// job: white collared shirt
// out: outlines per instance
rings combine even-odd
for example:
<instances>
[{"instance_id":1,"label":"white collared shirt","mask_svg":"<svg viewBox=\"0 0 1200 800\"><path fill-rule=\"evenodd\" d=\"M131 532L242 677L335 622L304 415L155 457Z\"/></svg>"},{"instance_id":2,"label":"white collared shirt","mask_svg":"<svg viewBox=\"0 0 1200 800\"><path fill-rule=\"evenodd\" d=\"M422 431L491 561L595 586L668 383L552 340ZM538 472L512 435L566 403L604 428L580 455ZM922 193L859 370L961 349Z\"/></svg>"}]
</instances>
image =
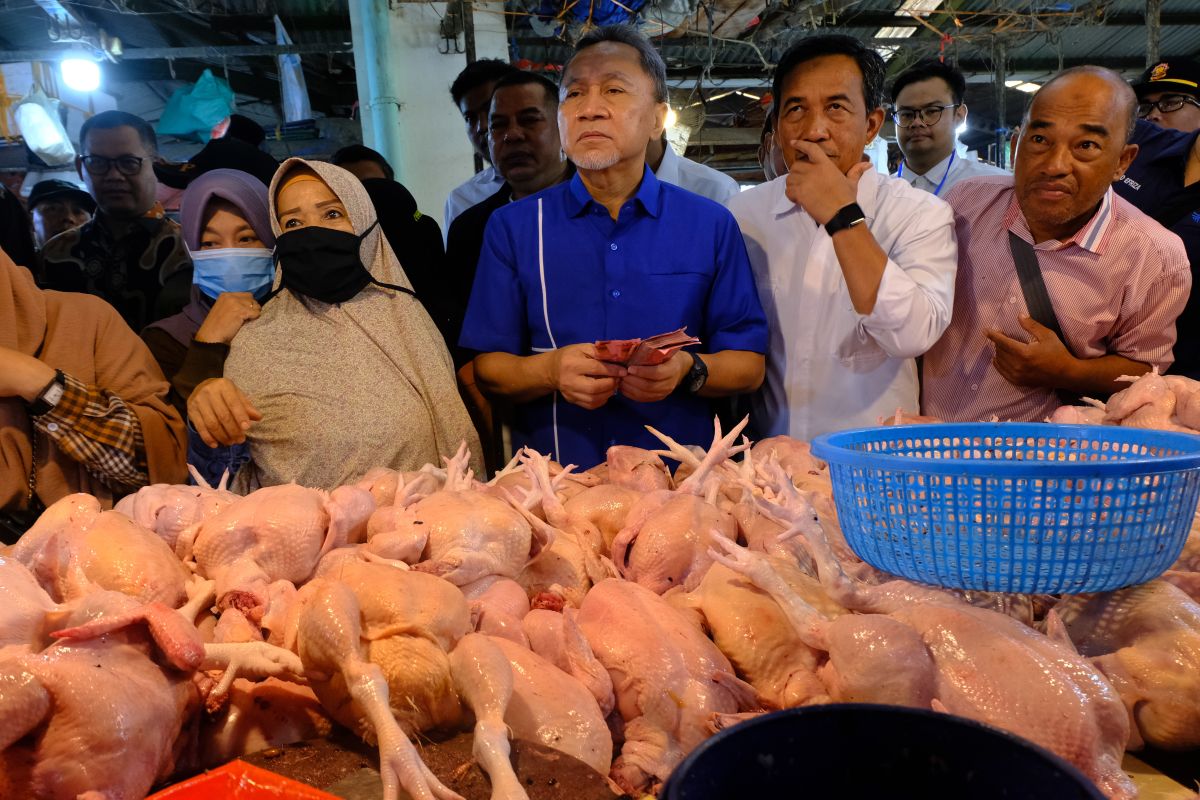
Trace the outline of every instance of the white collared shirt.
<instances>
[{"instance_id":1,"label":"white collared shirt","mask_svg":"<svg viewBox=\"0 0 1200 800\"><path fill-rule=\"evenodd\" d=\"M494 195L504 185L504 178L497 173L493 166L488 165L485 169L451 191L446 201L444 213L443 238L447 237L450 226L454 219L466 210Z\"/></svg>"},{"instance_id":2,"label":"white collared shirt","mask_svg":"<svg viewBox=\"0 0 1200 800\"><path fill-rule=\"evenodd\" d=\"M661 181L672 184L722 204L740 192L740 186L733 178L710 167L679 156L668 143L664 149L664 156L654 176Z\"/></svg>"},{"instance_id":3,"label":"white collared shirt","mask_svg":"<svg viewBox=\"0 0 1200 800\"><path fill-rule=\"evenodd\" d=\"M752 422L759 437L786 434L805 441L831 431L873 425L899 408L915 413L919 400L915 358L930 349L950 323L957 265L957 249L952 211L946 203L903 182L869 170L858 183L857 199L873 236L888 258L872 313L865 316L855 312L830 236L785 195L786 175L737 195L727 204L742 230L770 331L765 383L752 400Z\"/></svg>"},{"instance_id":4,"label":"white collared shirt","mask_svg":"<svg viewBox=\"0 0 1200 800\"><path fill-rule=\"evenodd\" d=\"M932 193L943 199L955 184L970 178L991 175L1011 175L1008 170L951 152L951 155L939 162L923 174L917 174L905 164L893 177L899 177L915 188Z\"/></svg>"}]
</instances>

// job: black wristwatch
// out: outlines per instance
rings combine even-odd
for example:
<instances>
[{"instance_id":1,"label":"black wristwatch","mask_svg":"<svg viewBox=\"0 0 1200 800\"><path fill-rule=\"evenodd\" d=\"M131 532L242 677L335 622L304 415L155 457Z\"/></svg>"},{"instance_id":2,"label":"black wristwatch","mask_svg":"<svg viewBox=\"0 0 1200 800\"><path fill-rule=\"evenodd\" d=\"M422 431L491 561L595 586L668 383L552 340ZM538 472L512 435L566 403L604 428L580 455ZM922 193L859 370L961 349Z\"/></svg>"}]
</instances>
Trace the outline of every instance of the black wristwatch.
<instances>
[{"instance_id":1,"label":"black wristwatch","mask_svg":"<svg viewBox=\"0 0 1200 800\"><path fill-rule=\"evenodd\" d=\"M55 376L39 394L35 400L29 404L29 414L36 417L46 414L56 406L65 391L65 374L60 370L56 370Z\"/></svg>"},{"instance_id":2,"label":"black wristwatch","mask_svg":"<svg viewBox=\"0 0 1200 800\"><path fill-rule=\"evenodd\" d=\"M857 203L851 203L839 210L824 226L827 232L831 237L838 232L855 226L865 222L865 214Z\"/></svg>"},{"instance_id":3,"label":"black wristwatch","mask_svg":"<svg viewBox=\"0 0 1200 800\"><path fill-rule=\"evenodd\" d=\"M694 352L689 352L693 360L693 364L681 385L689 394L696 394L705 384L709 376L707 366L703 360Z\"/></svg>"}]
</instances>

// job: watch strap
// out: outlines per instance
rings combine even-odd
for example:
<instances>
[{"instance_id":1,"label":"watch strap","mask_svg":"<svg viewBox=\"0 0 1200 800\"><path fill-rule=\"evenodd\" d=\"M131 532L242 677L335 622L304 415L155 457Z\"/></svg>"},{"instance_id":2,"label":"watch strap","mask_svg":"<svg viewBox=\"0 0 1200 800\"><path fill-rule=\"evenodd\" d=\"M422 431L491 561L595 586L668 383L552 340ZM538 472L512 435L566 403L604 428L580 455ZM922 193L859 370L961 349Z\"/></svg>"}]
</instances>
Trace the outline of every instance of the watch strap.
<instances>
[{"instance_id":1,"label":"watch strap","mask_svg":"<svg viewBox=\"0 0 1200 800\"><path fill-rule=\"evenodd\" d=\"M31 416L41 416L47 413L53 409L57 403L53 403L47 400L47 395L54 386L58 385L61 389L65 389L66 382L64 373L60 370L56 370L55 376L39 393L34 402L29 405L29 412ZM61 390L58 397L61 398Z\"/></svg>"},{"instance_id":2,"label":"watch strap","mask_svg":"<svg viewBox=\"0 0 1200 800\"><path fill-rule=\"evenodd\" d=\"M686 388L689 393L694 394L701 390L706 383L709 375L707 366L697 353L688 351L694 361L690 369L686 378Z\"/></svg>"},{"instance_id":3,"label":"watch strap","mask_svg":"<svg viewBox=\"0 0 1200 800\"><path fill-rule=\"evenodd\" d=\"M865 215L858 203L850 203L838 211L824 226L827 232L831 236L841 231L865 222Z\"/></svg>"}]
</instances>

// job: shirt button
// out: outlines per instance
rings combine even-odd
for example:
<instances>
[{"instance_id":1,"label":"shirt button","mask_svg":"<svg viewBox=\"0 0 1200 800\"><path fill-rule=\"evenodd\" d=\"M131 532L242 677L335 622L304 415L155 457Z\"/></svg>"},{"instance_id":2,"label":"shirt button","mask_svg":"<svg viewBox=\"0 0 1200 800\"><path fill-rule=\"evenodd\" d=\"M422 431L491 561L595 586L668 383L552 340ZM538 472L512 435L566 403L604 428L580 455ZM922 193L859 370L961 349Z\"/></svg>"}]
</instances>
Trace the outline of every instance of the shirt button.
<instances>
[{"instance_id":1,"label":"shirt button","mask_svg":"<svg viewBox=\"0 0 1200 800\"><path fill-rule=\"evenodd\" d=\"M619 246L615 243L610 243L610 250L613 251L617 251Z\"/></svg>"},{"instance_id":2,"label":"shirt button","mask_svg":"<svg viewBox=\"0 0 1200 800\"><path fill-rule=\"evenodd\" d=\"M1015 304L1016 302L1016 298L1017 297L1013 296L1009 298L1009 303L1011 304Z\"/></svg>"},{"instance_id":3,"label":"shirt button","mask_svg":"<svg viewBox=\"0 0 1200 800\"><path fill-rule=\"evenodd\" d=\"M618 298L622 295L621 294L620 290L615 289L611 291L611 295L614 299Z\"/></svg>"},{"instance_id":4,"label":"shirt button","mask_svg":"<svg viewBox=\"0 0 1200 800\"><path fill-rule=\"evenodd\" d=\"M58 424L54 422L50 422L47 426L47 430L50 432L57 432L59 427Z\"/></svg>"},{"instance_id":5,"label":"shirt button","mask_svg":"<svg viewBox=\"0 0 1200 800\"><path fill-rule=\"evenodd\" d=\"M974 391L978 391L978 385L976 384L972 384L971 386L971 390Z\"/></svg>"}]
</instances>

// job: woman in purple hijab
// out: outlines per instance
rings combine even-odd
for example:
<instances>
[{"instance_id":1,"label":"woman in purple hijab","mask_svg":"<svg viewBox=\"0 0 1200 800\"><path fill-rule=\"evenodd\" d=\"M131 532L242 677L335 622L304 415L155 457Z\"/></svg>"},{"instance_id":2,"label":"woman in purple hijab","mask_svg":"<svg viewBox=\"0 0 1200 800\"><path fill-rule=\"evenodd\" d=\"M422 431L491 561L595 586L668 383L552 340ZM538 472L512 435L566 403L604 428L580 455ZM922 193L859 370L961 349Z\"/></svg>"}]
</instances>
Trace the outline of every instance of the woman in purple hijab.
<instances>
[{"instance_id":1,"label":"woman in purple hijab","mask_svg":"<svg viewBox=\"0 0 1200 800\"><path fill-rule=\"evenodd\" d=\"M221 376L231 341L245 322L259 317L259 302L271 289L275 269L272 254L275 242L269 218L267 188L258 178L236 169L217 169L202 174L190 183L182 198L180 211L182 234L193 261L193 282L189 304L179 313L148 326L141 334L172 386L170 400L186 416L186 401L195 387L204 380Z\"/></svg>"}]
</instances>

